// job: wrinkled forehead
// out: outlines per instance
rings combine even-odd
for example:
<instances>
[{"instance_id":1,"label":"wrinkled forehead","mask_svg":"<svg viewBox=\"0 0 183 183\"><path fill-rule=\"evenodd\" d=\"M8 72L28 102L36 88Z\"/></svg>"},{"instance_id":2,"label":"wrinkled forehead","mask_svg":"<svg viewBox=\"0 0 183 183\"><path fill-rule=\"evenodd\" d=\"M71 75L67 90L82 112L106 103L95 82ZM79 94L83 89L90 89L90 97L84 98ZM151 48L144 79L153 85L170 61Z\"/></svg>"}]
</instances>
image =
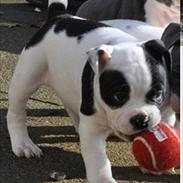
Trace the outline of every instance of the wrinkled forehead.
<instances>
[{"instance_id":1,"label":"wrinkled forehead","mask_svg":"<svg viewBox=\"0 0 183 183\"><path fill-rule=\"evenodd\" d=\"M131 65L140 64L146 64L145 57L145 55L144 50L140 44L134 43L124 43L114 47L114 50L112 55L111 62L109 62L109 67L112 68L116 69L119 68L119 65L123 65L122 69L123 68L125 68Z\"/></svg>"},{"instance_id":2,"label":"wrinkled forehead","mask_svg":"<svg viewBox=\"0 0 183 183\"><path fill-rule=\"evenodd\" d=\"M103 79L105 82L105 86L106 84L106 80L108 81L110 76L111 79L112 85L114 88L115 86L113 85L122 85L127 84L131 89L131 94L135 92L137 96L140 92L143 96L149 91L149 89L151 86L152 80L152 76L150 72L149 67L146 61L146 57L144 51L144 50L140 45L134 44L122 44L122 45L115 47L110 60L104 72L107 71L114 71L119 73L123 76L122 80L121 77L115 77L114 79L113 72L110 72L111 75L103 75ZM108 78L108 79L104 80L104 76Z\"/></svg>"},{"instance_id":3,"label":"wrinkled forehead","mask_svg":"<svg viewBox=\"0 0 183 183\"><path fill-rule=\"evenodd\" d=\"M114 51L112 56L107 69L117 70L123 73L128 81L131 82L141 82L146 82L146 85L148 88L151 82L151 75L148 64L146 60L146 55L142 46L139 44L131 43L133 44L122 44L114 48Z\"/></svg>"}]
</instances>

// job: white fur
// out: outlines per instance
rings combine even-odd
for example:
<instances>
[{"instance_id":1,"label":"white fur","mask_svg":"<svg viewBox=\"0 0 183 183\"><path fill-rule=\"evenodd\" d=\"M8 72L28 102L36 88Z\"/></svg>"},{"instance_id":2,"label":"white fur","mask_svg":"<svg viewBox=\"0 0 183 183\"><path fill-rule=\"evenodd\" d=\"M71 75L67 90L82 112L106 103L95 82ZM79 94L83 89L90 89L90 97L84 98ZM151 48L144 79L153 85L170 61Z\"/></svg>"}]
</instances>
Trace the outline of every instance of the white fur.
<instances>
[{"instance_id":1,"label":"white fur","mask_svg":"<svg viewBox=\"0 0 183 183\"><path fill-rule=\"evenodd\" d=\"M61 3L65 5L65 8L67 8L68 4L68 0L49 0L48 3L49 7L52 3Z\"/></svg>"}]
</instances>

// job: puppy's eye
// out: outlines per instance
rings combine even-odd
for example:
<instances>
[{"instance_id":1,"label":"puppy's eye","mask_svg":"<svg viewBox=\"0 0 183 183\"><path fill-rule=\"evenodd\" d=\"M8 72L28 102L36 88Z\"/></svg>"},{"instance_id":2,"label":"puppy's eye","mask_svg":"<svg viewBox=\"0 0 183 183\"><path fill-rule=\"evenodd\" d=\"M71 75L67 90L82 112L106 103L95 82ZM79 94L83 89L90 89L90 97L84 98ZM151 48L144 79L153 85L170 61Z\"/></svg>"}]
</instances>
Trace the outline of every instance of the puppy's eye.
<instances>
[{"instance_id":1,"label":"puppy's eye","mask_svg":"<svg viewBox=\"0 0 183 183\"><path fill-rule=\"evenodd\" d=\"M112 99L113 98L114 103L120 106L122 105L128 100L129 96L129 87L127 86L125 86L121 88L113 95Z\"/></svg>"},{"instance_id":2,"label":"puppy's eye","mask_svg":"<svg viewBox=\"0 0 183 183\"><path fill-rule=\"evenodd\" d=\"M153 97L153 100L158 103L160 104L162 102L163 98L163 92L162 91L158 91L158 93L157 91Z\"/></svg>"},{"instance_id":3,"label":"puppy's eye","mask_svg":"<svg viewBox=\"0 0 183 183\"><path fill-rule=\"evenodd\" d=\"M114 100L116 100L118 102L122 102L124 99L124 93L120 92L118 92L113 96Z\"/></svg>"},{"instance_id":4,"label":"puppy's eye","mask_svg":"<svg viewBox=\"0 0 183 183\"><path fill-rule=\"evenodd\" d=\"M163 99L163 91L161 90L151 90L148 95L147 97L151 103L152 102L155 103L159 105L162 103Z\"/></svg>"}]
</instances>

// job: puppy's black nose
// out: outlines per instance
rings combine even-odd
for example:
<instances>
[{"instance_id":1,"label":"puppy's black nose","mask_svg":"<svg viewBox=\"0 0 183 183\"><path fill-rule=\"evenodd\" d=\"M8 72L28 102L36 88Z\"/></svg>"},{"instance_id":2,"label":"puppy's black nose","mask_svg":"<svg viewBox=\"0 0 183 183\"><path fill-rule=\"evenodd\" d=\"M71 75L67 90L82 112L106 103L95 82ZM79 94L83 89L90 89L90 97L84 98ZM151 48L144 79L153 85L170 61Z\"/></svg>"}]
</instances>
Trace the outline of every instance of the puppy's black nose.
<instances>
[{"instance_id":1,"label":"puppy's black nose","mask_svg":"<svg viewBox=\"0 0 183 183\"><path fill-rule=\"evenodd\" d=\"M143 114L139 114L134 116L130 119L130 122L133 126L135 130L142 130L147 128L148 127L149 117L147 115Z\"/></svg>"}]
</instances>

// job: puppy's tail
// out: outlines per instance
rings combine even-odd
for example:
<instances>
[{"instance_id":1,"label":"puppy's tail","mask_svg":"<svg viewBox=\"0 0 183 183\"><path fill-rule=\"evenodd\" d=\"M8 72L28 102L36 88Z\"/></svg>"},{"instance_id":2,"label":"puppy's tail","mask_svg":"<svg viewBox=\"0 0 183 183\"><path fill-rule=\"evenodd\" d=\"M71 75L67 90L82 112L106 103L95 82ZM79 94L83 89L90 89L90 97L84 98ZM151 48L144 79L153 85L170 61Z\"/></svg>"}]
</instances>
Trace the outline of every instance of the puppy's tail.
<instances>
[{"instance_id":1,"label":"puppy's tail","mask_svg":"<svg viewBox=\"0 0 183 183\"><path fill-rule=\"evenodd\" d=\"M49 0L48 15L48 20L56 17L57 16L61 15L66 13L66 11L68 4L68 0Z\"/></svg>"}]
</instances>

